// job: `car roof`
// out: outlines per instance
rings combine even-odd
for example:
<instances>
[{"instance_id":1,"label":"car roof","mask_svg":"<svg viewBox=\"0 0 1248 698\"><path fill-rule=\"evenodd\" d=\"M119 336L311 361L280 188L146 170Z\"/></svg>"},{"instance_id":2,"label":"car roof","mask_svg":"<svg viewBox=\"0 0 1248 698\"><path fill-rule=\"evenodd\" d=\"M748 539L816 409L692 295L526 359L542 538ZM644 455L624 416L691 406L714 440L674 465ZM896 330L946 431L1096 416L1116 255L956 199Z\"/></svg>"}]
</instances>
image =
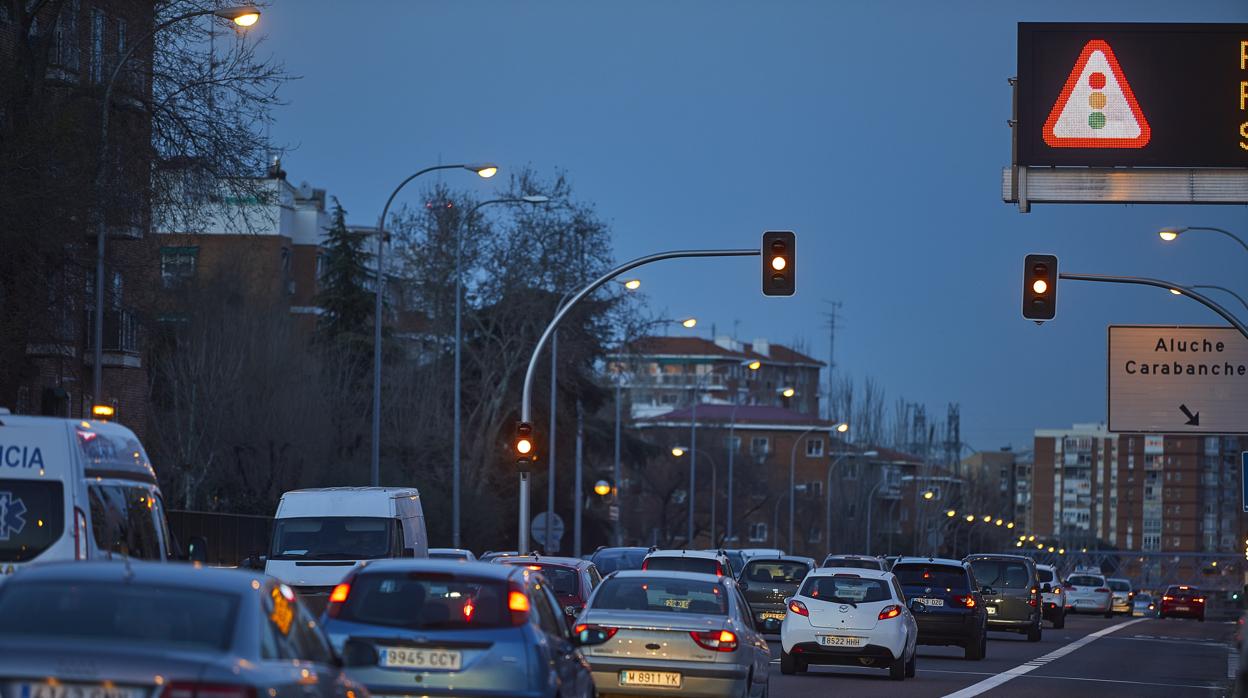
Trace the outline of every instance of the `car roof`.
<instances>
[{"instance_id":1,"label":"car roof","mask_svg":"<svg viewBox=\"0 0 1248 698\"><path fill-rule=\"evenodd\" d=\"M503 556L492 559L490 563L509 565L548 565L570 567L580 569L590 566L592 562L580 558L531 555Z\"/></svg>"},{"instance_id":2,"label":"car roof","mask_svg":"<svg viewBox=\"0 0 1248 698\"><path fill-rule=\"evenodd\" d=\"M197 564L130 561L119 560L49 562L22 568L9 578L11 582L40 583L64 581L99 583L131 583L143 585L177 586L188 588L246 593L254 591L253 583L265 579L264 573L228 568L209 567Z\"/></svg>"},{"instance_id":3,"label":"car roof","mask_svg":"<svg viewBox=\"0 0 1248 698\"><path fill-rule=\"evenodd\" d=\"M367 561L359 567L359 573L404 572L433 572L505 580L524 568L520 566L504 565L487 562L424 558L397 558Z\"/></svg>"},{"instance_id":4,"label":"car roof","mask_svg":"<svg viewBox=\"0 0 1248 698\"><path fill-rule=\"evenodd\" d=\"M1118 577L1106 577L1106 581L1121 581L1129 583L1131 582L1128 578Z\"/></svg>"},{"instance_id":5,"label":"car roof","mask_svg":"<svg viewBox=\"0 0 1248 698\"><path fill-rule=\"evenodd\" d=\"M914 557L902 556L895 561L894 566L906 564L918 564L952 566L965 568L967 564L965 561L961 560L942 558L924 557Z\"/></svg>"},{"instance_id":6,"label":"car roof","mask_svg":"<svg viewBox=\"0 0 1248 698\"><path fill-rule=\"evenodd\" d=\"M861 554L852 554L830 553L825 558L824 560L834 558L860 560L871 560L879 562L882 562L882 559L876 556Z\"/></svg>"},{"instance_id":7,"label":"car roof","mask_svg":"<svg viewBox=\"0 0 1248 698\"><path fill-rule=\"evenodd\" d=\"M650 551L646 557L686 557L704 559L712 559L717 560L721 555L719 551L699 550L665 549Z\"/></svg>"},{"instance_id":8,"label":"car roof","mask_svg":"<svg viewBox=\"0 0 1248 698\"><path fill-rule=\"evenodd\" d=\"M814 566L815 559L803 556L791 555L772 556L766 555L760 555L748 559L745 563L747 565L757 562L779 561L792 562L799 562L808 563Z\"/></svg>"},{"instance_id":9,"label":"car roof","mask_svg":"<svg viewBox=\"0 0 1248 698\"><path fill-rule=\"evenodd\" d=\"M609 546L600 548L593 553L595 555L606 553L629 552L636 551L649 552L649 548L641 546Z\"/></svg>"},{"instance_id":10,"label":"car roof","mask_svg":"<svg viewBox=\"0 0 1248 698\"><path fill-rule=\"evenodd\" d=\"M1020 555L1004 553L982 553L978 554L970 554L963 559L968 562L976 560L1003 560L1030 563L1035 564L1033 559L1029 557Z\"/></svg>"},{"instance_id":11,"label":"car roof","mask_svg":"<svg viewBox=\"0 0 1248 698\"><path fill-rule=\"evenodd\" d=\"M432 553L436 552L443 553L472 554L471 550L462 548L429 548L427 552Z\"/></svg>"},{"instance_id":12,"label":"car roof","mask_svg":"<svg viewBox=\"0 0 1248 698\"><path fill-rule=\"evenodd\" d=\"M613 573L610 578L621 579L637 578L641 579L670 578L692 581L712 582L717 583L721 581L733 581L731 577L702 573L679 571L665 571L621 570Z\"/></svg>"},{"instance_id":13,"label":"car roof","mask_svg":"<svg viewBox=\"0 0 1248 698\"><path fill-rule=\"evenodd\" d=\"M812 570L807 577L851 576L870 579L887 580L893 577L893 573L888 571L880 570L857 568L829 567L823 567Z\"/></svg>"}]
</instances>

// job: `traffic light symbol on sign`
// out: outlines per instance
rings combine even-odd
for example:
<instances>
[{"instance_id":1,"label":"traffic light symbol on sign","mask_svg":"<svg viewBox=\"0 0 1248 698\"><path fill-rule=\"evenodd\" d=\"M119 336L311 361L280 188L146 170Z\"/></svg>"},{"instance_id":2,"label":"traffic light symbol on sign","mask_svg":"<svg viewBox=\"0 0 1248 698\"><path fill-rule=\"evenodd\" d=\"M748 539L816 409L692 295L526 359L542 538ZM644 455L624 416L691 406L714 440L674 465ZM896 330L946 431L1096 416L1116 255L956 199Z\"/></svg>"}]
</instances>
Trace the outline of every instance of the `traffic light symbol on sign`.
<instances>
[{"instance_id":1,"label":"traffic light symbol on sign","mask_svg":"<svg viewBox=\"0 0 1248 698\"><path fill-rule=\"evenodd\" d=\"M1110 46L1104 40L1092 40L1085 45L1042 130L1043 141L1053 148L1142 148L1150 142L1151 128Z\"/></svg>"},{"instance_id":2,"label":"traffic light symbol on sign","mask_svg":"<svg viewBox=\"0 0 1248 698\"><path fill-rule=\"evenodd\" d=\"M1055 255L1031 254L1025 257L1023 288L1023 302L1022 313L1024 318L1039 321L1053 320L1055 316L1058 275L1058 259Z\"/></svg>"},{"instance_id":3,"label":"traffic light symbol on sign","mask_svg":"<svg viewBox=\"0 0 1248 698\"><path fill-rule=\"evenodd\" d=\"M513 440L513 452L518 463L527 464L536 461L535 447L533 437L533 428L531 423L525 422L517 422L515 430L515 434Z\"/></svg>"},{"instance_id":4,"label":"traffic light symbol on sign","mask_svg":"<svg viewBox=\"0 0 1248 698\"><path fill-rule=\"evenodd\" d=\"M765 296L793 296L796 290L795 281L796 262L795 251L795 233L791 231L768 231L763 234L762 243L763 274L762 281L762 289Z\"/></svg>"}]
</instances>

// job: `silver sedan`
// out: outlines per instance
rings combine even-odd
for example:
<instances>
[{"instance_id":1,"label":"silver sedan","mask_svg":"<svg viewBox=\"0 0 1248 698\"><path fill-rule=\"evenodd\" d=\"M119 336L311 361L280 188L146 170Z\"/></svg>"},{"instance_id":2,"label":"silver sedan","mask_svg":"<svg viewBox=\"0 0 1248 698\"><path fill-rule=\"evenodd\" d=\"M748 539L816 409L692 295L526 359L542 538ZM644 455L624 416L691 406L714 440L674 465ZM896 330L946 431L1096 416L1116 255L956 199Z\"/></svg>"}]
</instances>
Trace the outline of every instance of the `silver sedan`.
<instances>
[{"instance_id":1,"label":"silver sedan","mask_svg":"<svg viewBox=\"0 0 1248 698\"><path fill-rule=\"evenodd\" d=\"M323 633L288 587L263 575L234 570L199 568L188 565L127 562L70 562L41 565L19 570L0 587L0 695L40 698L367 698L368 690L344 677Z\"/></svg>"},{"instance_id":2,"label":"silver sedan","mask_svg":"<svg viewBox=\"0 0 1248 698\"><path fill-rule=\"evenodd\" d=\"M766 696L771 656L766 641L754 625L750 608L731 577L678 572L622 571L608 577L598 586L578 620L578 628L602 628L610 638L603 644L583 651L591 666L596 687L601 694L709 696Z\"/></svg>"}]
</instances>

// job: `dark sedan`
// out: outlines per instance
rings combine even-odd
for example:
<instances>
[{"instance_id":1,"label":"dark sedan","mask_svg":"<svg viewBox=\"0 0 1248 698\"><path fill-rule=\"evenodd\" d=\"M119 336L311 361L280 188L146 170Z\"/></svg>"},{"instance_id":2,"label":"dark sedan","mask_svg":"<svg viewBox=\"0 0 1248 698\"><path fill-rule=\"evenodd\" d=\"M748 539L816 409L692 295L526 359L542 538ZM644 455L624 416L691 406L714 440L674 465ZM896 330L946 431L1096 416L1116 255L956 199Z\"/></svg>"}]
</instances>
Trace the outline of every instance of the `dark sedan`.
<instances>
[{"instance_id":1,"label":"dark sedan","mask_svg":"<svg viewBox=\"0 0 1248 698\"><path fill-rule=\"evenodd\" d=\"M175 698L256 698L364 698L368 691L345 677L320 627L287 586L272 578L250 572L183 565L130 562L71 562L47 564L20 570L0 586L0 691L5 696L56 697L147 698L158 695Z\"/></svg>"},{"instance_id":2,"label":"dark sedan","mask_svg":"<svg viewBox=\"0 0 1248 698\"><path fill-rule=\"evenodd\" d=\"M795 595L806 576L815 566L814 559L795 556L752 558L747 562L738 579L738 585L750 607L756 625L765 632L778 633L786 614L786 600Z\"/></svg>"},{"instance_id":3,"label":"dark sedan","mask_svg":"<svg viewBox=\"0 0 1248 698\"><path fill-rule=\"evenodd\" d=\"M574 626L577 617L583 609L593 590L603 580L593 562L581 559L566 557L540 557L535 554L530 556L507 557L495 559L495 563L526 566L530 570L541 572L547 579L569 626Z\"/></svg>"}]
</instances>

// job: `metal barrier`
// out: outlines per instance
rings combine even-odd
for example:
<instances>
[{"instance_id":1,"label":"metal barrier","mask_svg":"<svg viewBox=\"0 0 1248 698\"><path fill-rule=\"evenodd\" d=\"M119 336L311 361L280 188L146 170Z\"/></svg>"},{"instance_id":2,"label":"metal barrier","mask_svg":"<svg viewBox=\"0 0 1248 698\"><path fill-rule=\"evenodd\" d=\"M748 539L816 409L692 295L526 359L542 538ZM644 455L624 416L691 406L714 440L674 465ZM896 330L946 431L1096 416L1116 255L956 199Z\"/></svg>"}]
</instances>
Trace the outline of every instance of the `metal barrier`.
<instances>
[{"instance_id":1,"label":"metal barrier","mask_svg":"<svg viewBox=\"0 0 1248 698\"><path fill-rule=\"evenodd\" d=\"M168 510L167 517L171 531L176 540L185 548L190 540L196 537L205 539L208 564L220 566L237 566L250 556L267 555L272 533L273 518L265 516L178 510Z\"/></svg>"}]
</instances>

